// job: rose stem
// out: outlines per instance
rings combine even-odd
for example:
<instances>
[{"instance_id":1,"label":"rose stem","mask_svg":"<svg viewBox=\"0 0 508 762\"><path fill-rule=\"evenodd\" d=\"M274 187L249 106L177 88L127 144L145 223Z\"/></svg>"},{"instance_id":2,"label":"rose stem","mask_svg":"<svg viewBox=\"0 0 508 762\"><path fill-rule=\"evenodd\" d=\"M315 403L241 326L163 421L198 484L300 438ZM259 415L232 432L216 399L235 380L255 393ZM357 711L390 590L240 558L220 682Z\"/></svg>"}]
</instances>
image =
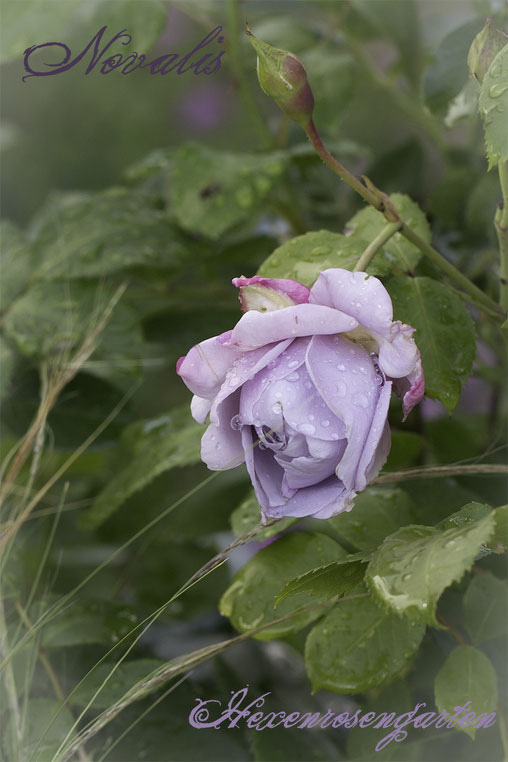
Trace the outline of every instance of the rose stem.
<instances>
[{"instance_id":1,"label":"rose stem","mask_svg":"<svg viewBox=\"0 0 508 762\"><path fill-rule=\"evenodd\" d=\"M490 474L497 475L508 474L508 465L502 464L471 464L473 465L445 466L438 466L424 467L384 473L374 479L373 484L387 483L401 480L412 479L439 478L439 477L468 475L475 474Z\"/></svg>"},{"instance_id":2,"label":"rose stem","mask_svg":"<svg viewBox=\"0 0 508 762\"><path fill-rule=\"evenodd\" d=\"M386 224L380 232L367 247L360 257L356 265L353 270L354 272L361 271L366 271L366 270L377 251L400 229L401 225L399 222L391 222Z\"/></svg>"},{"instance_id":3,"label":"rose stem","mask_svg":"<svg viewBox=\"0 0 508 762\"><path fill-rule=\"evenodd\" d=\"M500 182L502 194L502 199L497 208L494 220L499 246L500 254L500 305L505 312L508 312L508 286L507 282L508 276L508 161L501 161L498 166Z\"/></svg>"},{"instance_id":4,"label":"rose stem","mask_svg":"<svg viewBox=\"0 0 508 762\"><path fill-rule=\"evenodd\" d=\"M478 302L495 312L499 321L503 321L505 317L504 312L491 298L482 291L447 260L442 255L426 242L401 219L386 195L374 187L369 180L366 186L328 152L319 135L312 118L304 128L308 138L322 161L365 200L384 215L388 222L400 221L400 232L451 279Z\"/></svg>"}]
</instances>

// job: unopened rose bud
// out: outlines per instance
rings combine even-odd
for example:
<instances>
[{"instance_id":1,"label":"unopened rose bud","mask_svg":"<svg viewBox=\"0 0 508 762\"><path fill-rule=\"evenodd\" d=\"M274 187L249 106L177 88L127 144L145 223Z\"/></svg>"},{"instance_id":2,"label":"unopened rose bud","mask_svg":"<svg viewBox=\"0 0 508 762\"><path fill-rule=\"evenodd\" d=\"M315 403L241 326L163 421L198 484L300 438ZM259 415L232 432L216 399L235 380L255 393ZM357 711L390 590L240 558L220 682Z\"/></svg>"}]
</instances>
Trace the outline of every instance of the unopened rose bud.
<instances>
[{"instance_id":1,"label":"unopened rose bud","mask_svg":"<svg viewBox=\"0 0 508 762\"><path fill-rule=\"evenodd\" d=\"M468 64L470 72L476 79L481 84L493 60L497 54L508 42L508 35L501 30L492 25L492 19L488 18L485 25L475 38L470 48L468 56Z\"/></svg>"},{"instance_id":2,"label":"unopened rose bud","mask_svg":"<svg viewBox=\"0 0 508 762\"><path fill-rule=\"evenodd\" d=\"M272 98L286 115L301 125L306 125L311 118L314 106L313 94L308 82L305 68L302 62L293 54L287 51L278 49L255 37L247 25L247 33L257 54L257 72L260 85L263 91Z\"/></svg>"}]
</instances>

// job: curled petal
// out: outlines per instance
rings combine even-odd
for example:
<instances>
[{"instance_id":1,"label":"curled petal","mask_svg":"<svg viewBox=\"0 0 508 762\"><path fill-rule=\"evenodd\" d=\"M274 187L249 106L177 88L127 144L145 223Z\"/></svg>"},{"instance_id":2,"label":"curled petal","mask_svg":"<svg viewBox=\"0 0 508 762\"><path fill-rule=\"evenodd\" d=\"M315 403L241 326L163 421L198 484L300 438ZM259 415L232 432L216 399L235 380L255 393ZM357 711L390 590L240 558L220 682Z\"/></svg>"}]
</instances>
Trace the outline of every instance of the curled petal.
<instances>
[{"instance_id":1,"label":"curled petal","mask_svg":"<svg viewBox=\"0 0 508 762\"><path fill-rule=\"evenodd\" d=\"M393 318L393 309L391 299L383 284L378 279L363 272L352 272L338 268L322 271L310 291L309 303L329 306L341 311L355 318L358 323L368 329L383 336L388 336Z\"/></svg>"},{"instance_id":2,"label":"curled petal","mask_svg":"<svg viewBox=\"0 0 508 762\"><path fill-rule=\"evenodd\" d=\"M275 461L271 452L259 449L258 440L253 435L253 429L249 426L244 426L241 431L241 435L247 469L257 498L263 513L271 509L284 506L288 498L282 494L283 470ZM290 494L297 492L292 490Z\"/></svg>"},{"instance_id":3,"label":"curled petal","mask_svg":"<svg viewBox=\"0 0 508 762\"><path fill-rule=\"evenodd\" d=\"M341 481L334 474L316 485L300 489L284 505L276 507L265 507L260 502L264 521L270 518L291 517L297 518L307 516L323 519L329 518L345 510L350 510L355 493L346 489Z\"/></svg>"},{"instance_id":4,"label":"curled petal","mask_svg":"<svg viewBox=\"0 0 508 762\"><path fill-rule=\"evenodd\" d=\"M212 423L217 423L222 415L221 408L224 401L231 395L238 390L248 381L256 376L266 365L275 360L290 345L291 339L274 344L267 345L246 353L237 360L227 372L222 385L213 402L210 412L210 419ZM239 410L239 397L237 408L232 415L238 414Z\"/></svg>"},{"instance_id":5,"label":"curled petal","mask_svg":"<svg viewBox=\"0 0 508 762\"><path fill-rule=\"evenodd\" d=\"M245 459L240 432L231 427L231 420L237 411L239 403L239 391L226 399L223 403L220 417L210 424L204 434L201 441L201 455L202 459L210 470L227 470L235 467L243 463Z\"/></svg>"},{"instance_id":6,"label":"curled petal","mask_svg":"<svg viewBox=\"0 0 508 762\"><path fill-rule=\"evenodd\" d=\"M192 347L185 357L180 358L177 364L177 372L194 395L208 399L212 399L216 395L223 383L227 372L233 364L243 353L236 347L225 344L233 333L229 330L227 333L206 340Z\"/></svg>"},{"instance_id":7,"label":"curled petal","mask_svg":"<svg viewBox=\"0 0 508 762\"><path fill-rule=\"evenodd\" d=\"M308 302L310 289L298 282L290 279L273 279L256 276L249 278L241 276L232 280L233 285L240 289L240 302L244 312L252 309L264 311L271 310Z\"/></svg>"},{"instance_id":8,"label":"curled petal","mask_svg":"<svg viewBox=\"0 0 508 762\"><path fill-rule=\"evenodd\" d=\"M391 443L391 435L387 420L392 385L391 381L386 381L380 392L376 407L359 462L355 484L355 489L359 491L363 490L371 480L375 478L386 461Z\"/></svg>"},{"instance_id":9,"label":"curled petal","mask_svg":"<svg viewBox=\"0 0 508 762\"><path fill-rule=\"evenodd\" d=\"M398 321L393 323L388 339L381 339L379 353L379 366L386 376L392 378L403 378L413 372L416 366L419 354L418 350L412 336L415 329Z\"/></svg>"},{"instance_id":10,"label":"curled petal","mask_svg":"<svg viewBox=\"0 0 508 762\"><path fill-rule=\"evenodd\" d=\"M394 390L398 396L402 398L403 412L404 416L402 421L405 421L413 407L423 399L425 392L425 382L420 353L418 352L417 359L413 370L404 378L394 380Z\"/></svg>"},{"instance_id":11,"label":"curled petal","mask_svg":"<svg viewBox=\"0 0 508 762\"><path fill-rule=\"evenodd\" d=\"M207 416L210 411L212 403L209 399L204 398L194 395L191 401L191 413L195 421L201 424L205 423Z\"/></svg>"},{"instance_id":12,"label":"curled petal","mask_svg":"<svg viewBox=\"0 0 508 762\"><path fill-rule=\"evenodd\" d=\"M295 306L273 311L262 312L252 311L245 313L233 330L230 338L225 340L227 346L238 348L245 351L290 338L340 333L354 329L357 325L357 320L337 310L314 304L301 304Z\"/></svg>"}]
</instances>

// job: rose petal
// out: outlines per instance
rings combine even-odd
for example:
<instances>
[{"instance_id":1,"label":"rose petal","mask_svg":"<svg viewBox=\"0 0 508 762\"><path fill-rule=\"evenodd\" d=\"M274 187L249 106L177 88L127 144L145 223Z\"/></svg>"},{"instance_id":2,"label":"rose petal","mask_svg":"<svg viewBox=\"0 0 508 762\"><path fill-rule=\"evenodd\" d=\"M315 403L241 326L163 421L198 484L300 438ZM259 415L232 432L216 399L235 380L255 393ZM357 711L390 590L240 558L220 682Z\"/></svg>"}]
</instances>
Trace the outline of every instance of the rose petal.
<instances>
[{"instance_id":1,"label":"rose petal","mask_svg":"<svg viewBox=\"0 0 508 762\"><path fill-rule=\"evenodd\" d=\"M278 308L271 302L277 302L277 296L282 298L281 307L289 306L308 302L308 298L310 293L310 289L298 282L291 279L278 279L264 278L260 276L255 276L248 278L241 276L232 280L233 285L240 288L240 300L243 312L249 309L259 309L259 306L251 306L249 303L248 293L242 290L254 286L259 289L258 295L259 297L258 301L262 300L262 288L267 290L266 297L267 303L263 305L268 309L273 309Z\"/></svg>"},{"instance_id":2,"label":"rose petal","mask_svg":"<svg viewBox=\"0 0 508 762\"><path fill-rule=\"evenodd\" d=\"M403 410L404 416L402 421L405 421L413 407L423 399L425 392L425 382L420 353L418 352L416 363L413 371L406 377L402 379L395 379L393 386L394 390L398 396L402 398Z\"/></svg>"},{"instance_id":3,"label":"rose petal","mask_svg":"<svg viewBox=\"0 0 508 762\"><path fill-rule=\"evenodd\" d=\"M250 380L243 385L240 407L240 414L243 422L252 425L264 425L268 427L282 430L283 424L280 405L276 406L277 400L277 388L273 388L274 398L268 408L266 399L262 406L262 411L256 408L265 390L271 387L273 383L293 374L305 361L305 355L309 339L297 339L291 342L288 346L277 358L272 360Z\"/></svg>"},{"instance_id":4,"label":"rose petal","mask_svg":"<svg viewBox=\"0 0 508 762\"><path fill-rule=\"evenodd\" d=\"M330 334L339 333L351 330L357 326L357 320L337 310L314 304L301 304L295 306L269 312L247 311L233 329L230 339L226 340L228 346L249 350L268 344L281 341L286 339L319 334Z\"/></svg>"},{"instance_id":5,"label":"rose petal","mask_svg":"<svg viewBox=\"0 0 508 762\"><path fill-rule=\"evenodd\" d=\"M389 340L380 340L379 358L378 362L385 375L391 378L402 378L406 376L414 370L417 363L419 353L415 343L412 337L415 329L396 320L391 327Z\"/></svg>"},{"instance_id":6,"label":"rose petal","mask_svg":"<svg viewBox=\"0 0 508 762\"><path fill-rule=\"evenodd\" d=\"M239 348L224 344L230 337L232 332L230 331L225 334L208 339L192 347L186 355L177 362L177 371L187 386L195 395L209 399L213 398L219 390L229 369L237 358L241 357L243 353Z\"/></svg>"},{"instance_id":7,"label":"rose petal","mask_svg":"<svg viewBox=\"0 0 508 762\"><path fill-rule=\"evenodd\" d=\"M210 470L227 470L242 464L245 458L240 432L231 427L231 420L238 410L240 392L230 396L223 402L220 419L216 423L212 422L208 427L201 440L201 458Z\"/></svg>"},{"instance_id":8,"label":"rose petal","mask_svg":"<svg viewBox=\"0 0 508 762\"><path fill-rule=\"evenodd\" d=\"M377 404L359 462L355 485L355 489L359 491L364 490L369 481L375 478L386 461L391 443L391 435L387 420L392 385L391 381L386 381L380 392Z\"/></svg>"},{"instance_id":9,"label":"rose petal","mask_svg":"<svg viewBox=\"0 0 508 762\"><path fill-rule=\"evenodd\" d=\"M290 344L292 340L288 340L273 344L269 344L252 351L240 354L241 355L228 370L225 376L223 383L213 401L210 413L210 420L217 424L221 414L220 409L223 401L241 387L248 381L256 376L267 365L271 362L276 360L279 355L283 353ZM239 412L238 408L235 413Z\"/></svg>"},{"instance_id":10,"label":"rose petal","mask_svg":"<svg viewBox=\"0 0 508 762\"><path fill-rule=\"evenodd\" d=\"M191 413L194 419L197 423L204 424L212 404L211 400L194 395L191 401Z\"/></svg>"},{"instance_id":11,"label":"rose petal","mask_svg":"<svg viewBox=\"0 0 508 762\"><path fill-rule=\"evenodd\" d=\"M335 451L327 458L315 458L311 456L285 459L283 452L274 456L276 461L284 470L287 485L291 488L299 489L317 484L330 476L334 473L346 445L345 440L334 443Z\"/></svg>"},{"instance_id":12,"label":"rose petal","mask_svg":"<svg viewBox=\"0 0 508 762\"><path fill-rule=\"evenodd\" d=\"M283 471L275 461L271 452L259 449L258 440L253 438L253 429L249 426L244 426L241 431L241 435L246 465L254 490L262 511L284 505L288 499L282 495L282 487Z\"/></svg>"},{"instance_id":13,"label":"rose petal","mask_svg":"<svg viewBox=\"0 0 508 762\"><path fill-rule=\"evenodd\" d=\"M275 361L267 366L242 388L241 415L243 421L255 425L263 424L277 432L283 430L284 422L306 436L327 441L335 441L345 437L345 425L330 413L329 409L314 387L305 365L305 354L310 339L301 338L294 341L286 351Z\"/></svg>"},{"instance_id":14,"label":"rose petal","mask_svg":"<svg viewBox=\"0 0 508 762\"><path fill-rule=\"evenodd\" d=\"M379 376L376 372L369 354L361 347L340 336L333 337L315 336L309 344L306 360L308 371L317 390L328 407L345 425L345 436L348 441L345 451L336 472L348 491L356 490L357 471L378 402L379 394Z\"/></svg>"},{"instance_id":15,"label":"rose petal","mask_svg":"<svg viewBox=\"0 0 508 762\"><path fill-rule=\"evenodd\" d=\"M270 518L292 517L296 518L307 516L324 519L328 518L350 508L355 492L347 491L339 479L335 476L330 476L329 478L314 486L299 489L294 496L282 506L265 508L261 505L263 516L265 521Z\"/></svg>"},{"instance_id":16,"label":"rose petal","mask_svg":"<svg viewBox=\"0 0 508 762\"><path fill-rule=\"evenodd\" d=\"M393 319L393 310L391 298L379 279L362 272L352 272L338 268L322 271L310 291L309 303L324 305L335 308L355 318L359 324L383 336L388 335Z\"/></svg>"}]
</instances>

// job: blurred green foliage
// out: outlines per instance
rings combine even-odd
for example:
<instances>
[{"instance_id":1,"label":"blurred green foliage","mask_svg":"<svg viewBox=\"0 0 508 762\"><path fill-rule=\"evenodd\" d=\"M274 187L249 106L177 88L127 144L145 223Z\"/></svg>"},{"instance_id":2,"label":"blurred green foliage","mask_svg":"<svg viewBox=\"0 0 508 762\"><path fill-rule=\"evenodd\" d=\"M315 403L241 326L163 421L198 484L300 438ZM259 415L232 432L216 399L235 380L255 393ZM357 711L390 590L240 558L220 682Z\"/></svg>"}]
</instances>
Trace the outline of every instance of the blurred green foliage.
<instances>
[{"instance_id":1,"label":"blurred green foliage","mask_svg":"<svg viewBox=\"0 0 508 762\"><path fill-rule=\"evenodd\" d=\"M323 166L301 134L258 89L253 52L241 29L246 18L259 38L297 54L305 63L316 101L315 120L329 148L358 176L364 174L387 193L411 225L492 298L497 298L496 240L492 223L499 194L497 179L487 171L477 85L468 80L467 49L488 15L506 26L506 9L496 0L449 2L418 0L178 0L15 0L2 0L2 259L0 363L3 477L16 462L11 455L62 373L70 374L13 482L2 522L37 501L2 562L3 605L0 626L15 653L6 669L0 722L6 721L0 759L61 760L64 737L105 710L158 666L188 653L241 632L328 597L334 575L311 575L306 588L274 608L274 599L286 582L333 562L354 567L355 593L365 573L377 597L352 600L305 615L263 634L276 642L247 641L200 665L163 699L165 688L127 708L84 746L90 759L202 760L366 760L381 736L373 729L321 730L309 739L297 731L195 731L186 721L197 697L226 700L248 682L256 695L270 691L273 711L382 710L405 712L421 701L447 708L477 689L479 711L508 711L503 667L506 528L505 479L474 474L369 487L350 512L324 522L287 520L263 530L245 469L210 475L198 456L201 428L189 418L189 394L175 372L175 361L195 343L231 328L241 314L230 278L257 273L312 283L320 269L337 265L351 269L384 220L367 208ZM376 254L368 271L386 279L397 317L417 327L431 402L402 425L399 404L390 410L394 441L385 472L417 466L502 462L506 447L503 356L496 327L477 308L468 308L420 253L397 234ZM79 53L104 24L112 34L128 27L134 49L151 57L188 51L216 25L224 26L226 52L220 72L208 77L84 72L83 64L54 77L22 79L25 48L57 39ZM503 760L500 724L469 739L462 730L415 734L375 755L378 759ZM394 602L399 591L399 533L423 555L413 595L438 613L439 626L424 631L424 618L404 618ZM491 160L507 151L499 110L486 139ZM232 552L229 567L219 550L251 531L255 541ZM479 99L488 111L505 102L484 86ZM88 355L86 342L106 317L105 326ZM14 693L24 720L19 740ZM435 548L453 539L461 552ZM498 62L504 76L506 49Z\"/></svg>"}]
</instances>

